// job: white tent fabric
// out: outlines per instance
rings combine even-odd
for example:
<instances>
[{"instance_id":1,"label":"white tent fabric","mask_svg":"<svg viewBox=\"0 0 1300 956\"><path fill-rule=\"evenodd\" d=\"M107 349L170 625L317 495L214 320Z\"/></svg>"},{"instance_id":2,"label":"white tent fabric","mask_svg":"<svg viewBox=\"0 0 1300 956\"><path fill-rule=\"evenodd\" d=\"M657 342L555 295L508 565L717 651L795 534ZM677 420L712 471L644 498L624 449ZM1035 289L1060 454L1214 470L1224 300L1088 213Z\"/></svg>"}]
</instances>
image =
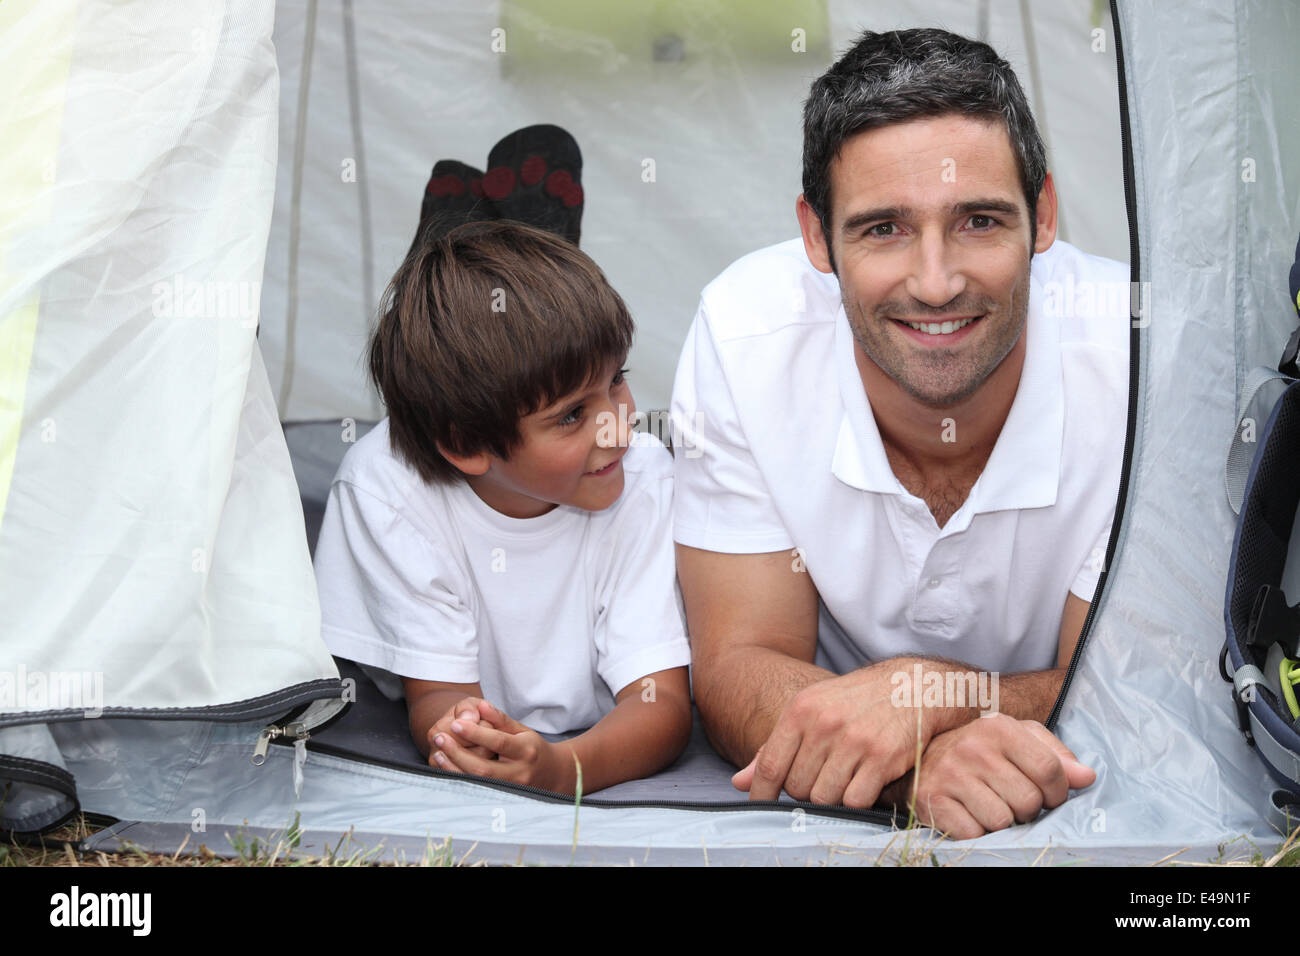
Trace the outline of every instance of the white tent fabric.
<instances>
[{"instance_id":1,"label":"white tent fabric","mask_svg":"<svg viewBox=\"0 0 1300 956\"><path fill-rule=\"evenodd\" d=\"M358 359L368 309L412 234L427 168L442 155L479 163L495 138L526 122L555 121L574 129L588 159L585 245L627 297L641 326L633 365L645 367L644 407L666 405L672 367L699 288L734 256L792 233L800 98L808 82L860 29L936 23L989 38L1028 78L1035 62L1071 242L1122 259L1128 246L1113 100L1114 41L1122 37L1131 133L1137 264L1150 293L1138 332L1140 373L1126 507L1099 609L1061 712L1060 735L1099 774L1098 783L1034 823L975 840L973 849L1025 862L1046 846L1092 861L1150 859L1189 846L1182 859L1212 858L1227 840L1268 841L1266 775L1241 736L1216 664L1233 519L1222 489L1242 370L1275 360L1293 320L1283 289L1300 213L1300 131L1293 122L1300 69L1288 49L1300 26L1299 3L1119 1L1117 30L1089 4L809 5L825 12L823 48L811 14L807 63L772 67L745 39L702 58L634 65L609 54L626 29L647 45L670 30L656 20L553 34L567 45L559 63L528 41L531 3L433 15L428 5L350 11L349 4L281 4L274 35L266 5L247 0L202 4L8 3L0 6L0 55L17 77L0 106L6 129L0 231L0 606L18 610L0 626L0 673L102 674L106 718L78 721L80 707L0 703L0 726L56 719L47 729L0 730L0 777L20 758L67 767L84 809L157 824L283 827L298 811L306 828L441 837L550 852L574 840L574 807L515 792L311 752L295 793L298 748L271 747L265 767L248 762L260 727L299 703L340 693L323 646L297 498L272 394L281 395L281 419L373 416ZM863 863L896 837L867 821L817 811L586 806L581 812L582 845L610 850L723 848L759 862L792 847L811 860L832 844ZM244 321L157 314L166 283L262 282L262 341ZM489 45L493 27L513 23L520 62L507 71ZM299 88L308 34L315 49L306 114ZM1024 9L1033 13L1035 54L1019 43ZM348 49L360 137L350 138ZM721 36L707 23L678 28L678 38ZM656 158L656 182L641 182L641 159ZM281 150L276 162L276 55ZM58 175L33 177L45 157ZM1092 52L1100 28L1107 55Z\"/></svg>"},{"instance_id":2,"label":"white tent fabric","mask_svg":"<svg viewBox=\"0 0 1300 956\"><path fill-rule=\"evenodd\" d=\"M4 617L0 670L15 675L13 699L0 703L0 713L129 708L193 708L277 694L289 686L338 676L319 640L319 613L293 476L254 334L276 155L277 83L268 37L273 18L264 5L181 5L160 1L130 4L5 4L1 36L10 82L5 83L4 242L0 256L0 334L9 369L0 421L0 591Z\"/></svg>"},{"instance_id":3,"label":"white tent fabric","mask_svg":"<svg viewBox=\"0 0 1300 956\"><path fill-rule=\"evenodd\" d=\"M263 294L260 339L284 421L382 417L359 360L376 300L412 242L429 169L439 158L454 158L483 169L492 144L516 128L546 121L570 130L584 152L582 244L627 301L639 328L628 367L639 408L667 409L678 356L703 286L737 257L798 234L793 201L801 190L802 104L810 84L862 30L938 25L974 36L982 27L1021 76L1049 145L1062 206L1063 238L1094 254L1127 260L1113 45L1103 29L1108 17L1094 0L1026 4L964 0L902 0L885 4L846 0L714 0L592 5L584 0L468 4L403 0L353 7L347 3L280 0L274 36L282 82L280 156ZM683 60L655 60L654 40L667 36L683 40ZM794 53L794 30L806 31L806 50Z\"/></svg>"}]
</instances>

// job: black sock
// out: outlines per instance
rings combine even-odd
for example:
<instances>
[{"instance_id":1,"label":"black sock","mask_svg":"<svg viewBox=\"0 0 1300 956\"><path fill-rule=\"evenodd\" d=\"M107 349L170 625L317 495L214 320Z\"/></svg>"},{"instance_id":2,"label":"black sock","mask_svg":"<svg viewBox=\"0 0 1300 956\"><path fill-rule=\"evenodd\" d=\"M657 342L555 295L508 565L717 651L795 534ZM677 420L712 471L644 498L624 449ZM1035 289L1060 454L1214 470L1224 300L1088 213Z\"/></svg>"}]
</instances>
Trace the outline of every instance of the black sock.
<instances>
[{"instance_id":1,"label":"black sock","mask_svg":"<svg viewBox=\"0 0 1300 956\"><path fill-rule=\"evenodd\" d=\"M424 241L441 238L453 228L466 222L499 218L499 213L494 204L484 195L482 183L483 172L458 161L443 159L435 164L425 188L421 209L420 221L412 249Z\"/></svg>"},{"instance_id":2,"label":"black sock","mask_svg":"<svg viewBox=\"0 0 1300 956\"><path fill-rule=\"evenodd\" d=\"M487 198L494 204L502 219L516 220L550 231L578 245L584 197L581 181L582 156L577 143L567 131L555 125L543 124L519 129L499 141L488 154L488 170L483 177L482 187Z\"/></svg>"}]
</instances>

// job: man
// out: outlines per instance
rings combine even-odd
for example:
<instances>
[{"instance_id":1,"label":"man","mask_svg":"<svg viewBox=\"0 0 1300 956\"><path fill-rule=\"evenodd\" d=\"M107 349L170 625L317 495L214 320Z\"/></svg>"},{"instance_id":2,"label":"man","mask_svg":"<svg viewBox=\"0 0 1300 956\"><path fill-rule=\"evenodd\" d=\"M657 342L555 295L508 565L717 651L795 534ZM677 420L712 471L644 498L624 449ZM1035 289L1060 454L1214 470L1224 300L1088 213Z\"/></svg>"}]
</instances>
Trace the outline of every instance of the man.
<instances>
[{"instance_id":1,"label":"man","mask_svg":"<svg viewBox=\"0 0 1300 956\"><path fill-rule=\"evenodd\" d=\"M676 458L675 521L679 571L693 648L693 689L711 741L741 769L734 782L754 799L794 798L859 807L912 800L920 820L961 839L1029 820L1096 778L1043 726L1058 695L1097 582L1116 502L1126 421L1128 311L1061 310L1060 289L1128 294L1127 267L1056 242L1057 198L1040 139L1014 72L987 46L935 29L864 35L813 87L805 107L804 192L795 205L803 237L738 260L706 288L679 364L673 402L675 424L694 453ZM994 702L950 691L975 684L996 690Z\"/></svg>"}]
</instances>

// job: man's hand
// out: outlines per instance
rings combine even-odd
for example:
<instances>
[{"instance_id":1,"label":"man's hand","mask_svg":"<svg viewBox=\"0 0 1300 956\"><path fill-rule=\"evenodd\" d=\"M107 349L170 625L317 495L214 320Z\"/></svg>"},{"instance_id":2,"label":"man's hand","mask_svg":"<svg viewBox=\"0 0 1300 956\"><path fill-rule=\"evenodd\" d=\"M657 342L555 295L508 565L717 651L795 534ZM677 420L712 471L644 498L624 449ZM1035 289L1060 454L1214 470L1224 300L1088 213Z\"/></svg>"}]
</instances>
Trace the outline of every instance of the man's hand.
<instances>
[{"instance_id":1,"label":"man's hand","mask_svg":"<svg viewBox=\"0 0 1300 956\"><path fill-rule=\"evenodd\" d=\"M480 698L469 696L451 706L429 729L427 735L430 765L436 764L435 755L438 748L434 741L435 736L441 734L450 736L465 749L471 753L484 759L495 759L496 755L485 747L474 745L452 728L453 723L474 724L483 723L490 727L495 727L488 718L482 716L479 705L486 702Z\"/></svg>"},{"instance_id":2,"label":"man's hand","mask_svg":"<svg viewBox=\"0 0 1300 956\"><path fill-rule=\"evenodd\" d=\"M884 786L904 775L915 762L918 737L918 708L895 706L891 700L894 673L911 669L914 659L897 657L845 675L813 683L794 695L751 764L733 776L733 786L749 792L751 800L775 800L783 789L794 799L864 808L874 806ZM921 708L920 743L923 748L933 735L971 717L965 708Z\"/></svg>"},{"instance_id":3,"label":"man's hand","mask_svg":"<svg viewBox=\"0 0 1300 956\"><path fill-rule=\"evenodd\" d=\"M546 741L541 735L507 716L486 701L478 701L477 720L461 720L459 716L449 724L449 733L438 733L432 739L435 750L431 759L441 769L490 777L560 793L572 793L577 782L571 747ZM481 757L484 751L497 759ZM468 748L460 743L461 738L470 744Z\"/></svg>"},{"instance_id":4,"label":"man's hand","mask_svg":"<svg viewBox=\"0 0 1300 956\"><path fill-rule=\"evenodd\" d=\"M923 754L915 807L917 820L956 839L968 839L1035 819L1042 809L1052 809L1064 803L1070 790L1089 786L1097 779L1094 771L1078 762L1074 754L1039 722L997 714L935 736ZM912 796L914 770L887 788L884 797L899 807L907 806Z\"/></svg>"}]
</instances>

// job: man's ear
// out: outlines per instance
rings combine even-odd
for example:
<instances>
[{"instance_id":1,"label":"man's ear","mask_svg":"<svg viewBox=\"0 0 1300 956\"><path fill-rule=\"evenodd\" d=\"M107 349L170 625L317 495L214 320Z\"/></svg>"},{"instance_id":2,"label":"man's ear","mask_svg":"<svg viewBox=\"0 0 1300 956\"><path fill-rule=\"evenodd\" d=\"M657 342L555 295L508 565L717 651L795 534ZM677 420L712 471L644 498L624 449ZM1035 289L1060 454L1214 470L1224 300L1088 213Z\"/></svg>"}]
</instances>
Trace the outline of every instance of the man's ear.
<instances>
[{"instance_id":1,"label":"man's ear","mask_svg":"<svg viewBox=\"0 0 1300 956\"><path fill-rule=\"evenodd\" d=\"M796 200L796 214L799 221L807 256L814 267L825 273L833 273L832 260L820 219L806 200L802 193Z\"/></svg>"},{"instance_id":2,"label":"man's ear","mask_svg":"<svg viewBox=\"0 0 1300 956\"><path fill-rule=\"evenodd\" d=\"M1048 171L1038 198L1036 213L1036 238L1033 253L1044 253L1055 242L1058 220L1058 201L1051 173Z\"/></svg>"},{"instance_id":3,"label":"man's ear","mask_svg":"<svg viewBox=\"0 0 1300 956\"><path fill-rule=\"evenodd\" d=\"M468 455L455 454L447 449L439 442L437 448L439 452L446 460L463 473L473 476L479 476L485 474L489 469L491 462L491 457L488 452L482 451Z\"/></svg>"}]
</instances>

